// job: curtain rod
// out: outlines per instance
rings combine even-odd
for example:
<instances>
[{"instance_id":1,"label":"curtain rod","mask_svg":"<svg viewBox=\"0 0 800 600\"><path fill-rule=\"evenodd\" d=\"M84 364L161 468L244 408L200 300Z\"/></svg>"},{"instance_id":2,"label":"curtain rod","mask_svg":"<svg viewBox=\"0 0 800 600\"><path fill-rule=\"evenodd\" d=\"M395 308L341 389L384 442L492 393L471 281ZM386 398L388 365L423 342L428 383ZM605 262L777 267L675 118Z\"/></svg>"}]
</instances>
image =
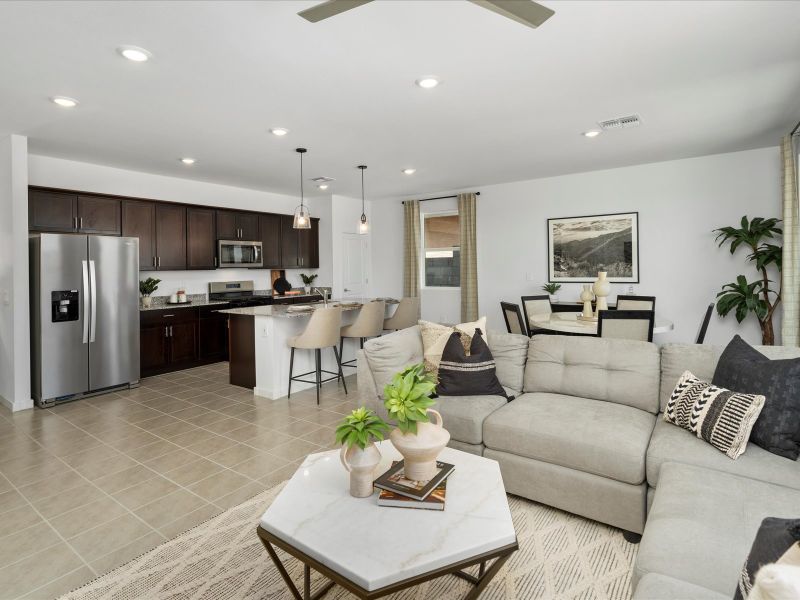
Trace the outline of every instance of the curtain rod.
<instances>
[{"instance_id":1,"label":"curtain rod","mask_svg":"<svg viewBox=\"0 0 800 600\"><path fill-rule=\"evenodd\" d=\"M422 199L418 200L418 202L422 202L436 200L445 199L456 198L459 196L457 195L446 195L448 196L443 196L431 198ZM481 193L479 192L475 192L476 197L481 195ZM403 201L404 205L407 201Z\"/></svg>"}]
</instances>

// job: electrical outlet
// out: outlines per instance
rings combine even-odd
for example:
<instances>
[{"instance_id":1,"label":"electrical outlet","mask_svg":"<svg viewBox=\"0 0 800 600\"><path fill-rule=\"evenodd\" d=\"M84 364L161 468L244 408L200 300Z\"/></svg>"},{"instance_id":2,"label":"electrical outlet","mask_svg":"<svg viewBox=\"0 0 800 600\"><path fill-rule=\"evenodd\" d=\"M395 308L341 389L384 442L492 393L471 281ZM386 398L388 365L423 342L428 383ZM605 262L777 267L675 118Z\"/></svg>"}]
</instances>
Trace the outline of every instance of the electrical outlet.
<instances>
[{"instance_id":1,"label":"electrical outlet","mask_svg":"<svg viewBox=\"0 0 800 600\"><path fill-rule=\"evenodd\" d=\"M534 276L532 272L526 272L525 275L525 280L528 281L532 281L534 280Z\"/></svg>"},{"instance_id":2,"label":"electrical outlet","mask_svg":"<svg viewBox=\"0 0 800 600\"><path fill-rule=\"evenodd\" d=\"M269 337L268 326L266 325L265 324L262 328L261 336L264 338L265 338Z\"/></svg>"}]
</instances>

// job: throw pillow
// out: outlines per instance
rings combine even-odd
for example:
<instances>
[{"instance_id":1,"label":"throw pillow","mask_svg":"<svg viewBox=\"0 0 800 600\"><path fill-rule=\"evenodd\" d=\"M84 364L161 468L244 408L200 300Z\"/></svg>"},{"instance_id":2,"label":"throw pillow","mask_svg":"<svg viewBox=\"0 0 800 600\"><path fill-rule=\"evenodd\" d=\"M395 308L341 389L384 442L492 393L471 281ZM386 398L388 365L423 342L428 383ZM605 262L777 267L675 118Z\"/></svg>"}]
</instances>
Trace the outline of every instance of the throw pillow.
<instances>
[{"instance_id":1,"label":"throw pillow","mask_svg":"<svg viewBox=\"0 0 800 600\"><path fill-rule=\"evenodd\" d=\"M784 519L770 517L763 519L742 569L734 598L736 600L744 600L751 591L755 577L761 567L779 560L792 546L800 541L800 519Z\"/></svg>"},{"instance_id":2,"label":"throw pillow","mask_svg":"<svg viewBox=\"0 0 800 600\"><path fill-rule=\"evenodd\" d=\"M460 332L465 351L469 349L472 336L477 328L486 331L486 317L482 317L476 322L464 323L451 327L431 322L421 320L418 322L423 344L423 361L428 372L437 378L439 362L442 354L451 334L455 331Z\"/></svg>"},{"instance_id":3,"label":"throw pillow","mask_svg":"<svg viewBox=\"0 0 800 600\"><path fill-rule=\"evenodd\" d=\"M438 395L443 396L492 395L507 396L496 375L496 365L492 354L487 344L483 339L481 330L477 328L471 340L469 356L464 350L459 333L452 332L446 344L439 365L439 382L436 390Z\"/></svg>"},{"instance_id":4,"label":"throw pillow","mask_svg":"<svg viewBox=\"0 0 800 600\"><path fill-rule=\"evenodd\" d=\"M737 393L714 385L696 378L691 372L685 371L678 382L667 403L664 413L664 420L692 432L734 460L744 452L752 429L762 409L765 400L763 396Z\"/></svg>"},{"instance_id":5,"label":"throw pillow","mask_svg":"<svg viewBox=\"0 0 800 600\"><path fill-rule=\"evenodd\" d=\"M763 410L751 434L751 441L772 453L795 460L800 456L800 359L790 359L770 360L736 335L728 345L721 356L712 379L712 384L745 393L763 395L766 399Z\"/></svg>"},{"instance_id":6,"label":"throw pillow","mask_svg":"<svg viewBox=\"0 0 800 600\"><path fill-rule=\"evenodd\" d=\"M746 600L797 600L800 596L800 567L789 564L774 563L765 565L758 571L752 588ZM800 548L796 543L795 547Z\"/></svg>"}]
</instances>

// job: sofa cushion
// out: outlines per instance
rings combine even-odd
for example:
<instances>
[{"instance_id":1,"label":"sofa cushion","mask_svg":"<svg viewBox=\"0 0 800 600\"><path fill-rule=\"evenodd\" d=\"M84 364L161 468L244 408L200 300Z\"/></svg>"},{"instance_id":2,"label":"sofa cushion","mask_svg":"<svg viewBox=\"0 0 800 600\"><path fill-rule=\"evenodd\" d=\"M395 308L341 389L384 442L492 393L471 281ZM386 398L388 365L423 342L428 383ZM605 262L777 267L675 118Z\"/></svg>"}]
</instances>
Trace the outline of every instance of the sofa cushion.
<instances>
[{"instance_id":1,"label":"sofa cushion","mask_svg":"<svg viewBox=\"0 0 800 600\"><path fill-rule=\"evenodd\" d=\"M675 385L684 371L688 370L695 374L698 378L711 381L723 349L719 347L708 345L686 344L672 344L664 344L661 348L661 373L660 406L662 411L666 404ZM783 346L755 346L754 348L770 359L795 358L800 356L800 348Z\"/></svg>"},{"instance_id":2,"label":"sofa cushion","mask_svg":"<svg viewBox=\"0 0 800 600\"><path fill-rule=\"evenodd\" d=\"M800 490L800 462L774 455L749 442L744 454L734 461L699 439L693 434L659 419L653 432L647 453L647 479L650 486L658 488L661 467L666 462L674 462L704 467L766 482L778 484Z\"/></svg>"},{"instance_id":3,"label":"sofa cushion","mask_svg":"<svg viewBox=\"0 0 800 600\"><path fill-rule=\"evenodd\" d=\"M442 354L451 334L455 332L459 333L465 350L469 349L470 342L476 330L486 331L486 317L484 316L476 321L458 324L453 327L423 320L417 321L422 341L425 369L438 379L438 369Z\"/></svg>"},{"instance_id":4,"label":"sofa cushion","mask_svg":"<svg viewBox=\"0 0 800 600\"><path fill-rule=\"evenodd\" d=\"M639 548L634 574L635 580L653 572L679 579L732 597L736 588L740 571L762 519L769 516L787 518L796 517L800 506L800 491L708 469L675 463L666 463L662 468L654 500Z\"/></svg>"},{"instance_id":5,"label":"sofa cushion","mask_svg":"<svg viewBox=\"0 0 800 600\"><path fill-rule=\"evenodd\" d=\"M624 405L590 399L550 393L526 393L490 415L484 423L484 444L489 448L531 458L632 484L641 484L645 478L645 457L648 443L656 418L650 413Z\"/></svg>"},{"instance_id":6,"label":"sofa cushion","mask_svg":"<svg viewBox=\"0 0 800 600\"><path fill-rule=\"evenodd\" d=\"M383 336L374 338L367 341L364 346L364 354L373 376L378 396L383 399L383 388L391 381L395 374L401 371L408 366L422 362L423 356L423 350L419 326L414 326Z\"/></svg>"},{"instance_id":7,"label":"sofa cushion","mask_svg":"<svg viewBox=\"0 0 800 600\"><path fill-rule=\"evenodd\" d=\"M530 343L524 381L524 392L546 392L613 402L654 413L658 412L658 401L660 370L660 356L658 347L654 344L640 341L586 337L546 335L533 337Z\"/></svg>"},{"instance_id":8,"label":"sofa cushion","mask_svg":"<svg viewBox=\"0 0 800 600\"><path fill-rule=\"evenodd\" d=\"M487 342L495 360L497 377L503 387L511 389L510 395L518 395L522 392L524 375L528 352L528 348L530 340L527 336L502 332L487 331Z\"/></svg>"},{"instance_id":9,"label":"sofa cushion","mask_svg":"<svg viewBox=\"0 0 800 600\"><path fill-rule=\"evenodd\" d=\"M647 573L638 583L631 600L731 600L729 595L723 594L671 577L655 573Z\"/></svg>"},{"instance_id":10,"label":"sofa cushion","mask_svg":"<svg viewBox=\"0 0 800 600\"><path fill-rule=\"evenodd\" d=\"M451 439L470 444L481 444L483 440L483 430L484 420L492 413L507 403L506 398L501 396L487 395L479 395L477 396L441 396L436 399L436 404L433 408L443 416L444 426L450 433Z\"/></svg>"}]
</instances>

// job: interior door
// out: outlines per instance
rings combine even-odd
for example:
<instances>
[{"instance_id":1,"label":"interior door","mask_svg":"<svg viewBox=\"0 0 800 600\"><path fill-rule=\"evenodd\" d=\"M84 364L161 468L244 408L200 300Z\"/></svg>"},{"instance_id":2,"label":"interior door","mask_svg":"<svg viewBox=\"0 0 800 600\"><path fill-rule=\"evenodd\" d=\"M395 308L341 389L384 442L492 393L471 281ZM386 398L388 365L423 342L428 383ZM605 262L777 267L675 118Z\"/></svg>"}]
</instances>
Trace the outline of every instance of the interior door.
<instances>
[{"instance_id":1,"label":"interior door","mask_svg":"<svg viewBox=\"0 0 800 600\"><path fill-rule=\"evenodd\" d=\"M137 381L140 376L140 353L138 291L138 239L103 236L88 236L89 254L90 297L93 304L90 313L89 374L90 390L96 390Z\"/></svg>"},{"instance_id":2,"label":"interior door","mask_svg":"<svg viewBox=\"0 0 800 600\"><path fill-rule=\"evenodd\" d=\"M367 237L359 234L345 233L343 237L343 267L342 280L343 284L342 297L347 298L365 298L368 294L368 278L367 273L368 241Z\"/></svg>"}]
</instances>

